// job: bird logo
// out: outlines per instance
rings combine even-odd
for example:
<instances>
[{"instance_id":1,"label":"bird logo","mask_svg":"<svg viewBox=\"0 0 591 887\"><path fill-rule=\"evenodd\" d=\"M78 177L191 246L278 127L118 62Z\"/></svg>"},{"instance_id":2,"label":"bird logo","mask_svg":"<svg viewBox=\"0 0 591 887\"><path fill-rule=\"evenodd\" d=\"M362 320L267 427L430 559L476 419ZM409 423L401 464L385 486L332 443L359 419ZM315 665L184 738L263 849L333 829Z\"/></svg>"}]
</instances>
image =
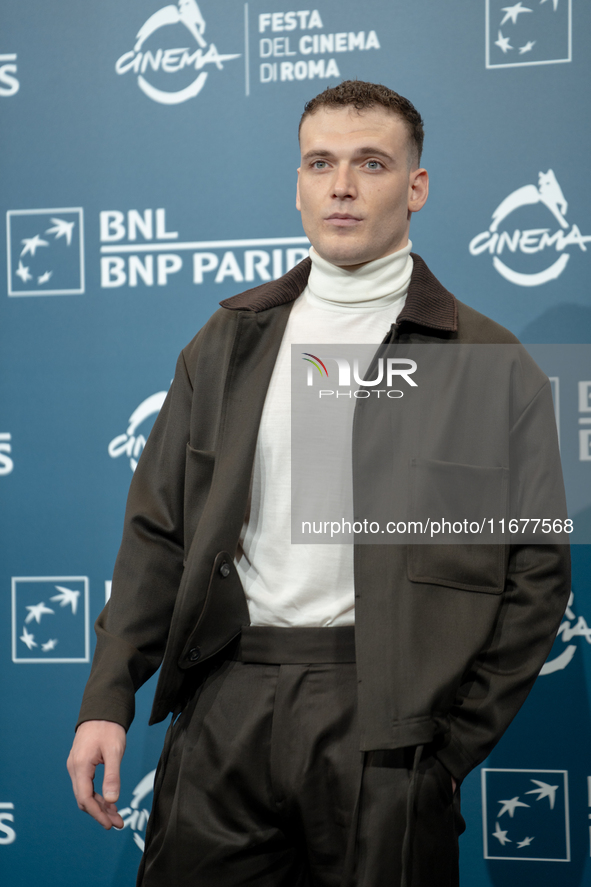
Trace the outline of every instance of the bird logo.
<instances>
[{"instance_id":1,"label":"bird logo","mask_svg":"<svg viewBox=\"0 0 591 887\"><path fill-rule=\"evenodd\" d=\"M482 777L484 841L484 856L488 859L499 859L553 861L568 861L570 857L570 843L568 797L568 772L559 770L530 770L482 768Z\"/></svg>"},{"instance_id":2,"label":"bird logo","mask_svg":"<svg viewBox=\"0 0 591 887\"><path fill-rule=\"evenodd\" d=\"M184 102L200 93L208 77L208 72L200 69L212 63L219 70L223 70L224 62L239 58L241 54L220 54L214 44L208 44L204 36L206 23L196 0L178 0L177 4L164 6L149 16L137 33L133 50L125 53L116 61L115 70L119 76L131 71L137 74L138 86L146 96L158 103L172 105ZM159 29L181 24L191 35L197 45L196 51L185 48L147 50L145 45ZM190 84L174 90L166 90L154 85L147 77L148 65L152 71L161 71L165 74L176 78L176 83L180 82L183 70L193 68L197 74Z\"/></svg>"},{"instance_id":3,"label":"bird logo","mask_svg":"<svg viewBox=\"0 0 591 887\"><path fill-rule=\"evenodd\" d=\"M37 248L41 246L49 247L49 242L45 240L41 239L40 235L36 234L33 238L24 238L21 242L25 245L21 251L21 257L30 254L31 256L35 256Z\"/></svg>"},{"instance_id":4,"label":"bird logo","mask_svg":"<svg viewBox=\"0 0 591 887\"><path fill-rule=\"evenodd\" d=\"M89 662L88 578L72 576L50 577L12 577L12 630L13 662Z\"/></svg>"},{"instance_id":5,"label":"bird logo","mask_svg":"<svg viewBox=\"0 0 591 887\"><path fill-rule=\"evenodd\" d=\"M487 41L487 67L511 67L524 64L536 65L561 61L570 61L571 23L570 0L552 0L552 5L548 4L548 0L527 0L508 5L502 5L507 0L487 0L487 25L489 37Z\"/></svg>"},{"instance_id":6,"label":"bird logo","mask_svg":"<svg viewBox=\"0 0 591 887\"><path fill-rule=\"evenodd\" d=\"M31 650L39 645L34 641L34 634L28 632L27 628L23 626L23 633L19 638L27 647L30 651Z\"/></svg>"},{"instance_id":7,"label":"bird logo","mask_svg":"<svg viewBox=\"0 0 591 887\"><path fill-rule=\"evenodd\" d=\"M54 610L45 606L44 602L40 602L40 603L26 607L29 613L25 620L26 625L34 619L39 625L44 614L54 614Z\"/></svg>"},{"instance_id":8,"label":"bird logo","mask_svg":"<svg viewBox=\"0 0 591 887\"><path fill-rule=\"evenodd\" d=\"M8 226L8 295L45 295L72 294L84 292L84 267L82 225L82 208L63 209L54 210L9 210L7 214Z\"/></svg>"},{"instance_id":9,"label":"bird logo","mask_svg":"<svg viewBox=\"0 0 591 887\"><path fill-rule=\"evenodd\" d=\"M61 607L71 606L72 615L76 615L78 603L78 599L80 595L80 591L67 588L67 587L57 585L55 586L59 593L51 597L51 600L59 603Z\"/></svg>"},{"instance_id":10,"label":"bird logo","mask_svg":"<svg viewBox=\"0 0 591 887\"><path fill-rule=\"evenodd\" d=\"M14 274L17 276L25 283L32 279L34 277L30 272L29 267L23 265L22 261L20 259L19 262L18 267Z\"/></svg>"},{"instance_id":11,"label":"bird logo","mask_svg":"<svg viewBox=\"0 0 591 887\"><path fill-rule=\"evenodd\" d=\"M512 819L514 817L515 809L518 807L529 807L530 805L519 801L519 795L509 800L501 800L497 803L503 805L501 809L497 815L499 819L507 811Z\"/></svg>"},{"instance_id":12,"label":"bird logo","mask_svg":"<svg viewBox=\"0 0 591 887\"><path fill-rule=\"evenodd\" d=\"M511 839L507 837L508 832L505 830L501 830L500 826L498 822L496 822L496 828L493 833L493 837L497 838L503 847L506 843L511 843Z\"/></svg>"},{"instance_id":13,"label":"bird logo","mask_svg":"<svg viewBox=\"0 0 591 887\"><path fill-rule=\"evenodd\" d=\"M554 809L554 806L556 798L556 793L559 788L559 785L550 785L542 781L532 779L531 782L539 787L526 792L526 794L536 794L539 796L535 799L538 801L548 797L550 809Z\"/></svg>"},{"instance_id":14,"label":"bird logo","mask_svg":"<svg viewBox=\"0 0 591 887\"><path fill-rule=\"evenodd\" d=\"M75 222L73 221L68 221L57 218L50 218L54 226L46 230L45 234L54 234L56 240L65 236L67 245L70 246L72 241L72 235Z\"/></svg>"}]
</instances>

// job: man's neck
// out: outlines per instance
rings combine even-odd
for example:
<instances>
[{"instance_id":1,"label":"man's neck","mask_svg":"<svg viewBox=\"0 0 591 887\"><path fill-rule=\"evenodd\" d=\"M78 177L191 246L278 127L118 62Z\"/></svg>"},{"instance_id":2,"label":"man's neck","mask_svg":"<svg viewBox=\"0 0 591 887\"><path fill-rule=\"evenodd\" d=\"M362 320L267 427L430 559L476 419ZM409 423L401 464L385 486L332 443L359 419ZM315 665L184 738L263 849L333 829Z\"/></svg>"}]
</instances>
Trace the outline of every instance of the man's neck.
<instances>
[{"instance_id":1,"label":"man's neck","mask_svg":"<svg viewBox=\"0 0 591 887\"><path fill-rule=\"evenodd\" d=\"M312 267L308 283L308 290L317 305L350 307L354 307L366 310L385 307L406 295L412 269L412 259L409 255L413 244L409 240L404 247L391 254L355 267L354 271L347 267L338 266L322 258L312 247L310 251Z\"/></svg>"}]
</instances>

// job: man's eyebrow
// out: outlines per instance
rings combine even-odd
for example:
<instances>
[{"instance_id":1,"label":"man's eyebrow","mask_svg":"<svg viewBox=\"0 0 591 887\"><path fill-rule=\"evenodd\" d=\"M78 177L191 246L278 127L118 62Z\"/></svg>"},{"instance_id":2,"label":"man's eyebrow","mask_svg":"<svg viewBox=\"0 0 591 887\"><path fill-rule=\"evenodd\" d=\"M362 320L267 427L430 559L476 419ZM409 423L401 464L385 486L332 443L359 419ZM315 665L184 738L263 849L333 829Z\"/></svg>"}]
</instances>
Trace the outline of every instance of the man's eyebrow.
<instances>
[{"instance_id":1,"label":"man's eyebrow","mask_svg":"<svg viewBox=\"0 0 591 887\"><path fill-rule=\"evenodd\" d=\"M314 150L308 152L302 156L302 161L310 159L313 157L334 157L333 153L327 150L320 149Z\"/></svg>"},{"instance_id":2,"label":"man's eyebrow","mask_svg":"<svg viewBox=\"0 0 591 887\"><path fill-rule=\"evenodd\" d=\"M357 149L352 157L357 158L369 156L379 156L391 162L395 159L385 151L375 146L365 146ZM303 155L302 161L307 161L313 157L324 158L331 158L335 156L333 152L325 149L318 149L316 150L312 150Z\"/></svg>"},{"instance_id":3,"label":"man's eyebrow","mask_svg":"<svg viewBox=\"0 0 591 887\"><path fill-rule=\"evenodd\" d=\"M374 146L369 146L365 147L362 147L357 150L354 155L356 157L363 157L371 155L374 156L380 156L390 161L394 161L394 157L382 149Z\"/></svg>"}]
</instances>

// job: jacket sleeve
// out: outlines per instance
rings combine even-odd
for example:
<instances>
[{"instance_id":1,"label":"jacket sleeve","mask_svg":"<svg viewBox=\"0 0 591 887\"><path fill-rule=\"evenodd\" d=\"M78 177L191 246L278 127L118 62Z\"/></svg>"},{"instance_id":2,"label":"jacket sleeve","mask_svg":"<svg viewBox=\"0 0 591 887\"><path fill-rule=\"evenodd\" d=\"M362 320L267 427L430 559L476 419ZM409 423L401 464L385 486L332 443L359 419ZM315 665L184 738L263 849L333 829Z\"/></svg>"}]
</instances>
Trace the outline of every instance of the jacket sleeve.
<instances>
[{"instance_id":1,"label":"jacket sleeve","mask_svg":"<svg viewBox=\"0 0 591 887\"><path fill-rule=\"evenodd\" d=\"M489 640L464 676L451 709L449 743L438 752L438 758L459 781L486 757L501 737L525 700L552 647L570 592L570 554L568 544L527 544L509 546L506 581L498 614ZM522 412L511 433L511 471L515 493L511 500L512 517L566 518L566 507L550 385L546 383Z\"/></svg>"},{"instance_id":2,"label":"jacket sleeve","mask_svg":"<svg viewBox=\"0 0 591 887\"><path fill-rule=\"evenodd\" d=\"M164 652L176 596L183 569L184 552L183 535L183 506L186 448L188 441L193 388L182 353L178 360L173 382L140 458L130 486L125 516L122 542L114 569L111 598L95 623L97 642L90 676L84 693L78 724L91 718L114 721L128 729L135 712L134 693L159 667Z\"/></svg>"}]
</instances>

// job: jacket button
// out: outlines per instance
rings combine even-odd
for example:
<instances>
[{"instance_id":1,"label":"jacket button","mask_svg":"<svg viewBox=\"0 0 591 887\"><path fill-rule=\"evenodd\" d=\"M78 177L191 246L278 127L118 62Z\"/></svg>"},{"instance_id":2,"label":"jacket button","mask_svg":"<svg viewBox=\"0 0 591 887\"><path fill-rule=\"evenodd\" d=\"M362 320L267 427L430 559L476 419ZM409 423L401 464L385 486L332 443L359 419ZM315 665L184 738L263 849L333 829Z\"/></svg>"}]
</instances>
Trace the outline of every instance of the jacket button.
<instances>
[{"instance_id":1,"label":"jacket button","mask_svg":"<svg viewBox=\"0 0 591 887\"><path fill-rule=\"evenodd\" d=\"M199 647L196 647L190 650L187 657L189 661L194 662L198 661L201 655L201 651Z\"/></svg>"},{"instance_id":2,"label":"jacket button","mask_svg":"<svg viewBox=\"0 0 591 887\"><path fill-rule=\"evenodd\" d=\"M219 571L222 577L225 578L230 574L231 570L230 565L226 562L225 562L220 565Z\"/></svg>"}]
</instances>

